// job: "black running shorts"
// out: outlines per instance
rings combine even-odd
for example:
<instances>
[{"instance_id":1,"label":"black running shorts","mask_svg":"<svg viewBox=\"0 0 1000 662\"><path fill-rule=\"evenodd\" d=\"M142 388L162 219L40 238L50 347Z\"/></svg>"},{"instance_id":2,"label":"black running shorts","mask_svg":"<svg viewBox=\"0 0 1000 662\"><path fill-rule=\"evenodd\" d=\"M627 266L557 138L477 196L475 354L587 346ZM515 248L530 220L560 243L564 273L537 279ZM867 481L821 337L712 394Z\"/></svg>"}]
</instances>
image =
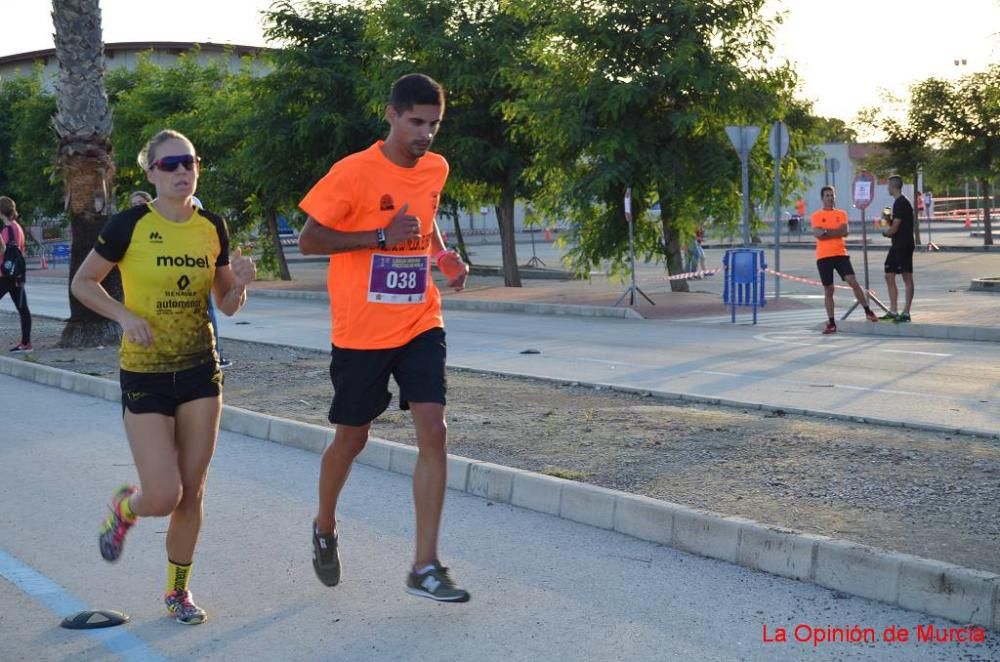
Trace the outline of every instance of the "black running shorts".
<instances>
[{"instance_id":1,"label":"black running shorts","mask_svg":"<svg viewBox=\"0 0 1000 662\"><path fill-rule=\"evenodd\" d=\"M846 280L847 276L855 274L849 257L845 255L823 258L817 260L817 266L822 284L826 286L832 285L834 281L833 275L835 270L840 276L842 280Z\"/></svg>"},{"instance_id":2,"label":"black running shorts","mask_svg":"<svg viewBox=\"0 0 1000 662\"><path fill-rule=\"evenodd\" d=\"M173 417L179 405L202 398L218 397L222 393L223 381L223 373L215 361L177 372L144 373L120 370L120 382L122 393L122 411L124 415L126 409L134 414L155 413Z\"/></svg>"},{"instance_id":3,"label":"black running shorts","mask_svg":"<svg viewBox=\"0 0 1000 662\"><path fill-rule=\"evenodd\" d=\"M401 409L408 410L410 402L446 404L446 344L444 328L433 328L419 335L402 347L377 350L361 350L332 347L330 373L334 394L329 413L329 422L351 426L366 426L387 409L392 397L388 389L389 377L393 377L399 387Z\"/></svg>"},{"instance_id":4,"label":"black running shorts","mask_svg":"<svg viewBox=\"0 0 1000 662\"><path fill-rule=\"evenodd\" d=\"M893 245L888 252L885 264L885 273L899 274L906 273L913 273L913 258L915 246L899 246Z\"/></svg>"}]
</instances>

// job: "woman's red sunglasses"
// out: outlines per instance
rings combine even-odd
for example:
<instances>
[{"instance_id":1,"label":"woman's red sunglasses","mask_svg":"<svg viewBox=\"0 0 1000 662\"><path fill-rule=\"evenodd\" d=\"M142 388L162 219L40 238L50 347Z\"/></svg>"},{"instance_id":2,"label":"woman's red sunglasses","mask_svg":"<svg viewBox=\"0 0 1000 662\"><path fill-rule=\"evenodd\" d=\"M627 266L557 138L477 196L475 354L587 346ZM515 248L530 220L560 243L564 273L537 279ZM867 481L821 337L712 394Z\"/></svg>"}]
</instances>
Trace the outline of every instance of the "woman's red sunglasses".
<instances>
[{"instance_id":1,"label":"woman's red sunglasses","mask_svg":"<svg viewBox=\"0 0 1000 662\"><path fill-rule=\"evenodd\" d=\"M167 156L159 159L152 163L152 167L156 168L165 172L174 172L179 166L183 165L186 170L193 171L195 164L200 162L200 157L188 154L183 155Z\"/></svg>"}]
</instances>

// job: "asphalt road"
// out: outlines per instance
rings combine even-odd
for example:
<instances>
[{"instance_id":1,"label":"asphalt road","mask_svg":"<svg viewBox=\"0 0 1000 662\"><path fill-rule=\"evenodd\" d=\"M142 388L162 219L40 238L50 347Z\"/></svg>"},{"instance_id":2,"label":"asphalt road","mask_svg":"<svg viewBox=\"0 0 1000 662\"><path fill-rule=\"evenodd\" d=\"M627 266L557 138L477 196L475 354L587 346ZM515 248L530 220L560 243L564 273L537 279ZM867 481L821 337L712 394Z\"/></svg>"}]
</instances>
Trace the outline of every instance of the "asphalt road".
<instances>
[{"instance_id":1,"label":"asphalt road","mask_svg":"<svg viewBox=\"0 0 1000 662\"><path fill-rule=\"evenodd\" d=\"M996 659L1000 643L992 632L985 644L889 644L880 638L885 628L953 624L805 584L775 577L461 493L448 494L441 556L474 597L467 605L443 605L404 594L402 582L411 551L412 523L409 478L360 466L354 470L339 511L345 577L335 590L322 586L311 573L309 536L319 459L315 454L223 432L207 487L207 515L192 582L195 597L211 616L205 625L185 628L167 617L160 600L165 581L164 520L143 520L129 535L123 558L114 566L100 560L95 537L111 489L134 476L116 404L0 376L0 393L16 394L17 414L5 416L0 467L0 654L4 660L464 660L509 662L523 660L760 660L827 659L914 660ZM125 609L133 622L94 636L57 627L61 616L81 607ZM819 643L795 641L812 629L855 627L877 631L880 640L867 643ZM785 627L788 643L764 642L764 627L772 640Z\"/></svg>"}]
</instances>

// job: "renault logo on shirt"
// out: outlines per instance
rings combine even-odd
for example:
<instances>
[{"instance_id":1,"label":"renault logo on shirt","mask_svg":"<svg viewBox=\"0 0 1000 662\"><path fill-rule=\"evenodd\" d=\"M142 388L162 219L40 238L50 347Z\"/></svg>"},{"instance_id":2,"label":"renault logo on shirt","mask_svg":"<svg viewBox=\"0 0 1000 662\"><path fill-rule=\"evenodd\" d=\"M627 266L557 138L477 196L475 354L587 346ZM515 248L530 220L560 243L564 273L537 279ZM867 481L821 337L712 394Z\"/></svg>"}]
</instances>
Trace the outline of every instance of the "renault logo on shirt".
<instances>
[{"instance_id":1,"label":"renault logo on shirt","mask_svg":"<svg viewBox=\"0 0 1000 662\"><path fill-rule=\"evenodd\" d=\"M182 275L178 281L177 280L177 285L179 289L183 291L187 289L190 284L190 281L187 275Z\"/></svg>"}]
</instances>

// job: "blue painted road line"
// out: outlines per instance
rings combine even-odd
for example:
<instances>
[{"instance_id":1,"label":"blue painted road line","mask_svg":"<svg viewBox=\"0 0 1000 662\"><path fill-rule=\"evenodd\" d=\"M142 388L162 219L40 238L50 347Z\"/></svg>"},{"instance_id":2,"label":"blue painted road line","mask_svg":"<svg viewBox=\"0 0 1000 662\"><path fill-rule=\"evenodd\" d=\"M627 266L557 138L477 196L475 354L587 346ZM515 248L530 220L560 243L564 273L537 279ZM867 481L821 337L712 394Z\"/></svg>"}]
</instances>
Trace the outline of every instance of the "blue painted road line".
<instances>
[{"instance_id":1,"label":"blue painted road line","mask_svg":"<svg viewBox=\"0 0 1000 662\"><path fill-rule=\"evenodd\" d=\"M89 608L86 604L70 594L53 581L11 555L0 549L0 575L23 592L44 605L60 619ZM133 660L137 662L165 662L168 658L151 649L144 641L126 632L112 629L80 630L104 645L108 650L126 660Z\"/></svg>"}]
</instances>

